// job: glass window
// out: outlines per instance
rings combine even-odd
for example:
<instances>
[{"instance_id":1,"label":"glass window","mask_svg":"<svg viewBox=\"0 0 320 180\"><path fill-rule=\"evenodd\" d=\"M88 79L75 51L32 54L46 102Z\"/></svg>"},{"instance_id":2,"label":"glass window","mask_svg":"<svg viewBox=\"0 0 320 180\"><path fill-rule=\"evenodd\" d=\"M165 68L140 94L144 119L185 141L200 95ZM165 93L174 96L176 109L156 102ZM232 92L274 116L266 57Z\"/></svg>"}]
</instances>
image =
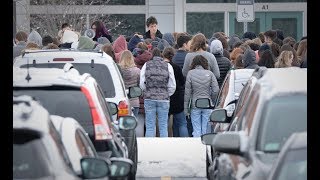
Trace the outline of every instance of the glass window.
<instances>
[{"instance_id":1,"label":"glass window","mask_svg":"<svg viewBox=\"0 0 320 180\"><path fill-rule=\"evenodd\" d=\"M15 130L14 128L13 133L13 172L13 179L31 179L35 178L36 179L45 177L50 175L50 169L49 165L50 163L47 156L48 156L46 149L41 141L41 136L31 132L27 134L28 130Z\"/></svg>"},{"instance_id":2,"label":"glass window","mask_svg":"<svg viewBox=\"0 0 320 180\"><path fill-rule=\"evenodd\" d=\"M219 93L216 106L214 107L219 108L223 108L224 106L225 101L229 91L229 87L230 75L232 73L228 73L226 77L222 87Z\"/></svg>"},{"instance_id":3,"label":"glass window","mask_svg":"<svg viewBox=\"0 0 320 180\"><path fill-rule=\"evenodd\" d=\"M297 39L297 24L298 22L297 18L272 18L272 29L281 29L283 32L285 36L285 37L290 36L294 38L295 39Z\"/></svg>"},{"instance_id":4,"label":"glass window","mask_svg":"<svg viewBox=\"0 0 320 180\"><path fill-rule=\"evenodd\" d=\"M145 0L108 0L110 1L102 0L74 0L70 1L60 0L30 0L30 4L33 5L73 5L84 5L82 4L89 5L145 5Z\"/></svg>"},{"instance_id":5,"label":"glass window","mask_svg":"<svg viewBox=\"0 0 320 180\"><path fill-rule=\"evenodd\" d=\"M90 15L90 22L94 22L94 20L99 20L103 21L106 26L111 34L114 40L120 35L130 36L134 34L136 32L145 33L145 14L108 14L110 15L104 14L97 14L95 15Z\"/></svg>"},{"instance_id":6,"label":"glass window","mask_svg":"<svg viewBox=\"0 0 320 180\"><path fill-rule=\"evenodd\" d=\"M307 149L306 148L302 149L291 150L286 153L284 160L281 164L276 173L276 179L286 180L299 179L307 179Z\"/></svg>"},{"instance_id":7,"label":"glass window","mask_svg":"<svg viewBox=\"0 0 320 180\"><path fill-rule=\"evenodd\" d=\"M86 132L88 132L90 136L94 136L94 129L91 114L90 108L87 100L84 94L78 89L66 89L69 87L54 87L42 88L36 87L38 88L15 88L13 93L18 95L23 94L29 95L34 97L41 102L42 105L48 110L50 114L58 115L64 117L71 117L78 121L80 125L84 128Z\"/></svg>"},{"instance_id":8,"label":"glass window","mask_svg":"<svg viewBox=\"0 0 320 180\"><path fill-rule=\"evenodd\" d=\"M108 68L103 64L95 64L93 68L92 68L90 63L72 63L74 67L74 68L78 70L80 74L88 73L92 75L91 76L95 78L98 83L99 83L103 90L104 96L108 98L112 98L115 97L115 90L113 82L112 77ZM43 64L36 64L37 69L38 68L57 68L62 69L65 64L66 63L51 63L47 64L41 63ZM27 65L22 65L21 68L25 68L29 65L25 64Z\"/></svg>"},{"instance_id":9,"label":"glass window","mask_svg":"<svg viewBox=\"0 0 320 180\"><path fill-rule=\"evenodd\" d=\"M96 157L98 156L96 151L91 141L87 135L82 130L78 129L77 128L76 132L79 137L83 143L87 150L87 152L88 156L92 157Z\"/></svg>"},{"instance_id":10,"label":"glass window","mask_svg":"<svg viewBox=\"0 0 320 180\"><path fill-rule=\"evenodd\" d=\"M191 12L187 12L186 18L187 32L190 34L203 33L208 39L211 38L213 33L216 32L224 32L224 13L201 13L195 12L197 13Z\"/></svg>"},{"instance_id":11,"label":"glass window","mask_svg":"<svg viewBox=\"0 0 320 180\"><path fill-rule=\"evenodd\" d=\"M257 36L260 32L260 18L258 18L256 17L254 21L255 22L248 22L247 25L248 31L254 32ZM241 38L244 33L244 31L243 22L238 22L236 18L234 20L235 34L237 34Z\"/></svg>"},{"instance_id":12,"label":"glass window","mask_svg":"<svg viewBox=\"0 0 320 180\"><path fill-rule=\"evenodd\" d=\"M299 94L293 94L291 95L276 97L270 100L265 106L264 111L261 117L263 117L262 121L259 128L260 132L258 139L258 149L263 151L270 152L278 152L288 137L294 132L301 132L307 130L307 96Z\"/></svg>"}]
</instances>

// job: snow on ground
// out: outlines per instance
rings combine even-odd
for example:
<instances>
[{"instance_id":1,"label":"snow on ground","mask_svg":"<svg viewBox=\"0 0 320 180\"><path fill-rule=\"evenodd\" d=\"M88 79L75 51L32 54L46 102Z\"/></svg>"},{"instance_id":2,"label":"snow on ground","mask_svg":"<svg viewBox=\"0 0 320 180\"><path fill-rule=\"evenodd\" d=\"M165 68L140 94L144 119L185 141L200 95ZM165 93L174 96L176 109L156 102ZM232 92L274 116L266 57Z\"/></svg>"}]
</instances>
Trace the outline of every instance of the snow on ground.
<instances>
[{"instance_id":1,"label":"snow on ground","mask_svg":"<svg viewBox=\"0 0 320 180\"><path fill-rule=\"evenodd\" d=\"M178 177L206 177L206 152L205 150L206 146L201 143L201 138L174 138L171 137L167 138L137 138L138 144L138 166L137 173L136 177L161 177L165 176Z\"/></svg>"}]
</instances>

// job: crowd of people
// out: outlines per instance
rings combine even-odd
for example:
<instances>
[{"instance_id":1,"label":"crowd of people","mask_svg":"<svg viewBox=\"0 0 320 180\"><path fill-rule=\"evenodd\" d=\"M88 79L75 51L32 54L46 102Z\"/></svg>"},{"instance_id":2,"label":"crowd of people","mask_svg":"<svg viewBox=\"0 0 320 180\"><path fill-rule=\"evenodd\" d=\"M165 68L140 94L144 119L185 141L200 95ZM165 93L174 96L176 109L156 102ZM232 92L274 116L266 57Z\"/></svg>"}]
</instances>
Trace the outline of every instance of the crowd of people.
<instances>
[{"instance_id":1,"label":"crowd of people","mask_svg":"<svg viewBox=\"0 0 320 180\"><path fill-rule=\"evenodd\" d=\"M117 63L126 87L139 86L143 91L143 97L130 99L134 115L145 114L145 137L155 137L157 128L160 137L199 137L207 131L207 123L212 110L195 108L195 100L199 98L209 98L213 105L226 75L230 69L250 68L254 69L262 65L268 68L284 68L294 66L307 68L307 37L302 37L299 41L289 36L285 38L281 30L270 30L256 34L252 32L245 32L241 37L237 35L228 36L223 32L213 32L212 37L205 37L201 32L193 35L183 32L166 33L162 34L158 27L157 19L152 16L147 19L146 24L148 31L144 33L137 32L128 37L121 35L114 40L103 22L97 20L91 24L91 28L95 33L95 37L90 38L73 30L68 23L62 24L61 29L56 37L46 35L42 37L37 31L33 30L29 33L22 31L16 33L13 49L13 58L17 57L26 49L51 49L68 48L94 50L100 50L109 55ZM172 125L169 120L172 114Z\"/></svg>"}]
</instances>

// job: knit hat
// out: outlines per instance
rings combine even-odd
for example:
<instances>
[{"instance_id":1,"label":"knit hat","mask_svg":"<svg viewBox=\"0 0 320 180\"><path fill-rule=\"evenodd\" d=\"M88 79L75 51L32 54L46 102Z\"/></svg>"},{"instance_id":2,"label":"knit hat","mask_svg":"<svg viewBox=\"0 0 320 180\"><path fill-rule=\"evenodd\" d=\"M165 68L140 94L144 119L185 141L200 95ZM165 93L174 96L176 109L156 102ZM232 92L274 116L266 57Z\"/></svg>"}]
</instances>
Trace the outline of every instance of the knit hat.
<instances>
[{"instance_id":1,"label":"knit hat","mask_svg":"<svg viewBox=\"0 0 320 180\"><path fill-rule=\"evenodd\" d=\"M221 41L217 39L215 39L211 42L210 49L210 53L214 54L218 54L222 55L223 53L223 47Z\"/></svg>"},{"instance_id":2,"label":"knit hat","mask_svg":"<svg viewBox=\"0 0 320 180\"><path fill-rule=\"evenodd\" d=\"M42 47L42 38L41 36L37 31L33 30L32 31L29 35L27 41L28 42L32 42L36 43L39 47Z\"/></svg>"},{"instance_id":3,"label":"knit hat","mask_svg":"<svg viewBox=\"0 0 320 180\"><path fill-rule=\"evenodd\" d=\"M157 48L162 52L165 48L170 47L171 47L169 43L164 39L161 39L159 43L158 44Z\"/></svg>"},{"instance_id":4,"label":"knit hat","mask_svg":"<svg viewBox=\"0 0 320 180\"><path fill-rule=\"evenodd\" d=\"M62 43L72 43L78 41L79 37L78 34L77 34L74 32L70 30L65 30L63 33L62 39Z\"/></svg>"},{"instance_id":5,"label":"knit hat","mask_svg":"<svg viewBox=\"0 0 320 180\"><path fill-rule=\"evenodd\" d=\"M78 49L93 49L95 46L95 42L91 39L90 38L85 36L81 36L79 39Z\"/></svg>"},{"instance_id":6,"label":"knit hat","mask_svg":"<svg viewBox=\"0 0 320 180\"><path fill-rule=\"evenodd\" d=\"M228 42L228 47L229 51L233 49L235 44L235 43L240 42L242 41L238 38L240 37L234 36L233 36L231 37L230 38Z\"/></svg>"},{"instance_id":7,"label":"knit hat","mask_svg":"<svg viewBox=\"0 0 320 180\"><path fill-rule=\"evenodd\" d=\"M109 42L108 38L101 36L103 37L99 37L97 40L98 44L102 44L102 45L106 44L110 44L110 40Z\"/></svg>"},{"instance_id":8,"label":"knit hat","mask_svg":"<svg viewBox=\"0 0 320 180\"><path fill-rule=\"evenodd\" d=\"M174 46L175 42L174 38L172 34L173 33L167 33L163 34L162 40L163 39L164 39L171 45L169 46Z\"/></svg>"}]
</instances>

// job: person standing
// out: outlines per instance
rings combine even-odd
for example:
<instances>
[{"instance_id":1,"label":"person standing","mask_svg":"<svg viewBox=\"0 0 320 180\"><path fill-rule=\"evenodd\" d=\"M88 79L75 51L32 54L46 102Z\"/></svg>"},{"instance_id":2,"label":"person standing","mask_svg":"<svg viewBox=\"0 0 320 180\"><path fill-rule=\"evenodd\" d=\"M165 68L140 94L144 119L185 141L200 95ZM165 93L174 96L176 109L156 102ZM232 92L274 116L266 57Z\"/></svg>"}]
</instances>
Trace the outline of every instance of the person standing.
<instances>
[{"instance_id":1,"label":"person standing","mask_svg":"<svg viewBox=\"0 0 320 180\"><path fill-rule=\"evenodd\" d=\"M16 46L13 46L13 59L18 56L21 55L22 50L26 47L27 43L28 34L27 33L23 31L20 31L16 33L15 38L15 42Z\"/></svg>"},{"instance_id":2,"label":"person standing","mask_svg":"<svg viewBox=\"0 0 320 180\"><path fill-rule=\"evenodd\" d=\"M98 38L102 37L106 37L109 41L111 43L113 42L112 37L108 31L106 27L103 23L102 21L94 21L91 26L91 30L92 28L95 32L95 38L94 36L93 41L97 41L98 39Z\"/></svg>"},{"instance_id":3,"label":"person standing","mask_svg":"<svg viewBox=\"0 0 320 180\"><path fill-rule=\"evenodd\" d=\"M209 118L212 111L211 109L201 109L195 107L195 101L200 98L209 98L213 105L219 91L219 86L217 80L215 76L209 69L208 61L205 57L201 55L196 55L191 64L190 70L187 75L186 80L185 88L184 105L184 112L188 115L190 111L191 118L193 129L193 137L199 137L207 132L207 123L209 122ZM191 111L189 109L191 106Z\"/></svg>"},{"instance_id":4,"label":"person standing","mask_svg":"<svg viewBox=\"0 0 320 180\"><path fill-rule=\"evenodd\" d=\"M172 63L173 62L178 65L181 69L182 70L185 59L185 58L187 54L190 49L190 43L191 37L187 35L180 35L177 39L177 43L178 49L176 53L172 59Z\"/></svg>"},{"instance_id":5,"label":"person standing","mask_svg":"<svg viewBox=\"0 0 320 180\"><path fill-rule=\"evenodd\" d=\"M155 137L156 115L158 115L159 129L160 133L160 137L168 137L168 116L170 103L169 99L171 95L173 95L176 89L176 85L173 68L170 64L165 62L162 57L158 56L154 56L152 60L146 62L143 66L140 73L140 87L143 91L144 97L145 119L146 123L146 130L145 137Z\"/></svg>"},{"instance_id":6,"label":"person standing","mask_svg":"<svg viewBox=\"0 0 320 180\"><path fill-rule=\"evenodd\" d=\"M168 63L173 67L175 79L176 81L176 89L174 93L170 98L170 103L169 114L174 116L173 117L173 137L187 137L189 136L187 126L186 114L185 116L183 105L184 103L184 90L185 80L182 74L182 70L179 66L172 62L172 59L175 54L175 52L174 48L170 47L164 49L163 54L164 61Z\"/></svg>"},{"instance_id":7,"label":"person standing","mask_svg":"<svg viewBox=\"0 0 320 180\"><path fill-rule=\"evenodd\" d=\"M158 23L157 19L153 16L151 16L147 19L146 23L146 27L147 25L148 31L144 34L143 38L146 39L151 38L149 39L156 40L158 38L162 39L163 34L158 30Z\"/></svg>"},{"instance_id":8,"label":"person standing","mask_svg":"<svg viewBox=\"0 0 320 180\"><path fill-rule=\"evenodd\" d=\"M135 63L134 62L134 58L132 54L129 50L124 50L126 51L123 51L120 58L119 65L122 71L125 88L128 89L131 87L139 86L140 74L140 69L136 67ZM135 97L137 98L130 98L130 103L132 108L133 106L133 112L136 118L138 116L139 110L139 105L140 105L139 101L139 97Z\"/></svg>"}]
</instances>

